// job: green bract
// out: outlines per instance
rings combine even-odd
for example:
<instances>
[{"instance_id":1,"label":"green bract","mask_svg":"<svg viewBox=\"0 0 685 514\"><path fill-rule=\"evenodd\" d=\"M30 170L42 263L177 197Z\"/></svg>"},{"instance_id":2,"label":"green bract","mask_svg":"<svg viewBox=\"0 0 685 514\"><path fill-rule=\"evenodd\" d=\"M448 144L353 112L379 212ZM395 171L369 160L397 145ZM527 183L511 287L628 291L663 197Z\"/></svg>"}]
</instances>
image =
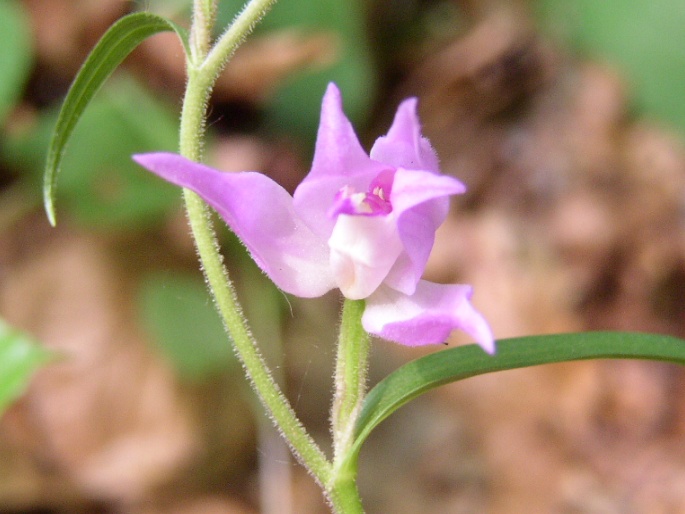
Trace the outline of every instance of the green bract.
<instances>
[{"instance_id":1,"label":"green bract","mask_svg":"<svg viewBox=\"0 0 685 514\"><path fill-rule=\"evenodd\" d=\"M464 346L442 351L420 358L405 365L389 375L372 389L366 398L357 423L354 450L357 454L361 446L373 429L396 410L411 400L428 391L442 385L479 375L493 372L553 363L592 359L634 359L659 360L685 365L685 341L670 336L653 334L618 332L588 332L580 333L528 336L497 341L497 353L493 356L486 355L475 345Z\"/></svg>"},{"instance_id":2,"label":"green bract","mask_svg":"<svg viewBox=\"0 0 685 514\"><path fill-rule=\"evenodd\" d=\"M131 51L147 38L160 32L175 31L183 42L188 54L187 39L184 30L168 20L149 13L135 13L122 18L109 29L93 49L84 63L74 81L62 106L49 147L45 169L44 190L44 199L46 211L51 224L56 225L55 198L56 179L65 150L76 124L93 97L105 81Z\"/></svg>"}]
</instances>

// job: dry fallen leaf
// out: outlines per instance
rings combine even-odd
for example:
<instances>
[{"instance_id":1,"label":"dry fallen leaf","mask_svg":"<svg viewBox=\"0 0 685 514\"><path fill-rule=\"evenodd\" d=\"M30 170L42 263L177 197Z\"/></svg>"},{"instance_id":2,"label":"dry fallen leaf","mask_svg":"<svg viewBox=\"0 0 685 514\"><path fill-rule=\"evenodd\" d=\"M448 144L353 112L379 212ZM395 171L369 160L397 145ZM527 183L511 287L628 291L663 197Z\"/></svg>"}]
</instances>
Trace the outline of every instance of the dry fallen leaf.
<instances>
[{"instance_id":1,"label":"dry fallen leaf","mask_svg":"<svg viewBox=\"0 0 685 514\"><path fill-rule=\"evenodd\" d=\"M61 353L64 358L37 374L28 393L6 419L5 426L30 459L36 459L77 487L85 497L131 502L140 498L175 474L194 451L194 427L180 391L168 366L150 351L136 325L122 287L123 281L117 274L105 248L96 238L74 233L60 232L43 251L16 265L0 289L0 311L8 321L31 332L48 347Z\"/></svg>"}]
</instances>

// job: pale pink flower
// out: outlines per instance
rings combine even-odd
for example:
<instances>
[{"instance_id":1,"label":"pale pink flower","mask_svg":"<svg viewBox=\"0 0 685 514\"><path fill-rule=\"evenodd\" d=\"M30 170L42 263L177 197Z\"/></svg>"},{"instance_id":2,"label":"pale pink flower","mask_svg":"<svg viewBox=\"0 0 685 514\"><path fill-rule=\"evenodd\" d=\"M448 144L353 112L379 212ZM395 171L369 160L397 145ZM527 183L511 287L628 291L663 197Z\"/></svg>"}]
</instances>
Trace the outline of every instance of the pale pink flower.
<instances>
[{"instance_id":1,"label":"pale pink flower","mask_svg":"<svg viewBox=\"0 0 685 514\"><path fill-rule=\"evenodd\" d=\"M312 168L292 197L278 184L263 174L255 172L225 173L188 160L176 154L156 153L133 156L138 163L168 181L196 192L213 207L243 242L260 268L284 291L300 297L317 297L337 287L349 299L365 299L366 305L361 324L370 333L401 344L413 346L445 342L452 330L461 329L473 337L489 354L495 351L493 335L485 319L470 303L472 288L466 285L443 285L421 280L435 237L435 232L448 215L450 195L463 193L466 187L453 177L440 174L437 156L427 140L421 136L414 97L401 103L387 135L377 139L368 156L363 150L351 124L344 114L339 90L331 83L325 93Z\"/></svg>"}]
</instances>

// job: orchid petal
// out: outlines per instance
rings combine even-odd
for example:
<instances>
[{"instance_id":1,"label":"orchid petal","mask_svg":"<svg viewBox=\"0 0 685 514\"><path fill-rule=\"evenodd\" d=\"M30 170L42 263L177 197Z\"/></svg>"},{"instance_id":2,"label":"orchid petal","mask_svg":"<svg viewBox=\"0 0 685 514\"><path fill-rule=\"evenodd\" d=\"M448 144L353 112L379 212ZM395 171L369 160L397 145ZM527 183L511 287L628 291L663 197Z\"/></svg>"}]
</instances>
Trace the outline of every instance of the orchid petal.
<instances>
[{"instance_id":1,"label":"orchid petal","mask_svg":"<svg viewBox=\"0 0 685 514\"><path fill-rule=\"evenodd\" d=\"M391 202L395 211L405 211L415 206L434 199L444 199L443 208L436 212L436 223L443 223L448 211L448 205L447 196L464 193L467 189L461 182L451 176L435 174L429 171L414 170L399 168L395 174L392 186Z\"/></svg>"},{"instance_id":2,"label":"orchid petal","mask_svg":"<svg viewBox=\"0 0 685 514\"><path fill-rule=\"evenodd\" d=\"M194 191L213 207L247 247L258 266L267 274L278 287L287 292L302 297L319 297L335 286L329 263L329 251L326 240L316 236L295 213L290 195L279 185L265 175L255 172L227 173L191 161L179 155L167 153L153 153L133 156L136 162L168 181Z\"/></svg>"},{"instance_id":3,"label":"orchid petal","mask_svg":"<svg viewBox=\"0 0 685 514\"><path fill-rule=\"evenodd\" d=\"M295 210L314 232L325 239L331 234L335 221L325 215L342 187L348 186L360 191L366 191L371 181L387 166L372 160L362 148L352 125L344 113L340 91L332 82L328 87L323 98L321 114L313 162L311 171L297 188L293 196Z\"/></svg>"},{"instance_id":4,"label":"orchid petal","mask_svg":"<svg viewBox=\"0 0 685 514\"><path fill-rule=\"evenodd\" d=\"M331 252L331 266L337 285L346 298L355 299L367 298L383 281L402 250L402 244L398 235L395 218L388 216L361 216L339 215L331 237L328 242Z\"/></svg>"},{"instance_id":5,"label":"orchid petal","mask_svg":"<svg viewBox=\"0 0 685 514\"><path fill-rule=\"evenodd\" d=\"M417 102L416 98L411 98L402 102L398 109L391 127L386 136L377 139L370 153L372 159L400 168L428 170L437 173L439 172L439 164L437 156L427 139L421 136L421 126L416 111Z\"/></svg>"},{"instance_id":6,"label":"orchid petal","mask_svg":"<svg viewBox=\"0 0 685 514\"><path fill-rule=\"evenodd\" d=\"M470 303L473 288L463 285L445 285L420 280L413 295L408 296L383 286L366 300L366 307L362 319L362 323L367 332L404 345L415 346L441 343L445 341L453 329L460 329L473 337L484 350L492 354L496 350L493 335L484 318Z\"/></svg>"},{"instance_id":7,"label":"orchid petal","mask_svg":"<svg viewBox=\"0 0 685 514\"><path fill-rule=\"evenodd\" d=\"M391 200L393 211L397 217L398 231L405 250L404 254L400 257L386 279L386 284L406 294L413 294L415 287L422 275L435 240L435 231L444 222L449 210L449 195L463 193L467 188L455 178L419 170L398 169L393 182Z\"/></svg>"},{"instance_id":8,"label":"orchid petal","mask_svg":"<svg viewBox=\"0 0 685 514\"><path fill-rule=\"evenodd\" d=\"M362 147L351 123L343 111L341 94L336 85L331 83L323 96L320 120L312 168L306 179L317 179L322 177L343 176L347 180L365 166L370 159Z\"/></svg>"}]
</instances>

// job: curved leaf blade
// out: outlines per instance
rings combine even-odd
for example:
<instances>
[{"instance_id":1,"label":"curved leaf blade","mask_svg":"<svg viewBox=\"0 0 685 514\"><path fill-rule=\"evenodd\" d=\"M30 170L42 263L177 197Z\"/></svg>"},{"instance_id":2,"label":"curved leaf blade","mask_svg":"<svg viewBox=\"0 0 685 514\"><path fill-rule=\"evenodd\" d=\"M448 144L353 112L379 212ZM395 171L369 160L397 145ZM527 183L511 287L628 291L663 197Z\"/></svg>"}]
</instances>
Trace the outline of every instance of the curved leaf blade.
<instances>
[{"instance_id":1,"label":"curved leaf blade","mask_svg":"<svg viewBox=\"0 0 685 514\"><path fill-rule=\"evenodd\" d=\"M685 365L685 341L671 336L651 334L619 332L588 332L580 333L530 336L497 341L497 354L493 356L487 355L476 345L462 346L430 354L404 365L386 377L371 390L365 400L356 428L355 442L350 455L356 456L362 445L373 429L400 407L427 391L449 383L486 373L552 363L592 359L634 359L659 360Z\"/></svg>"},{"instance_id":2,"label":"curved leaf blade","mask_svg":"<svg viewBox=\"0 0 685 514\"><path fill-rule=\"evenodd\" d=\"M37 344L28 336L21 332L12 328L0 319L0 416L11 402L18 398L24 391L35 371L53 358L53 354Z\"/></svg>"},{"instance_id":3,"label":"curved leaf blade","mask_svg":"<svg viewBox=\"0 0 685 514\"><path fill-rule=\"evenodd\" d=\"M85 109L104 82L127 56L145 39L160 32L175 31L183 43L187 56L189 52L185 30L165 18L150 13L140 12L125 16L110 27L93 49L79 71L64 101L55 126L48 150L44 176L44 185L43 189L45 208L50 223L54 226L56 222L55 195L56 179L67 144L77 123Z\"/></svg>"}]
</instances>

